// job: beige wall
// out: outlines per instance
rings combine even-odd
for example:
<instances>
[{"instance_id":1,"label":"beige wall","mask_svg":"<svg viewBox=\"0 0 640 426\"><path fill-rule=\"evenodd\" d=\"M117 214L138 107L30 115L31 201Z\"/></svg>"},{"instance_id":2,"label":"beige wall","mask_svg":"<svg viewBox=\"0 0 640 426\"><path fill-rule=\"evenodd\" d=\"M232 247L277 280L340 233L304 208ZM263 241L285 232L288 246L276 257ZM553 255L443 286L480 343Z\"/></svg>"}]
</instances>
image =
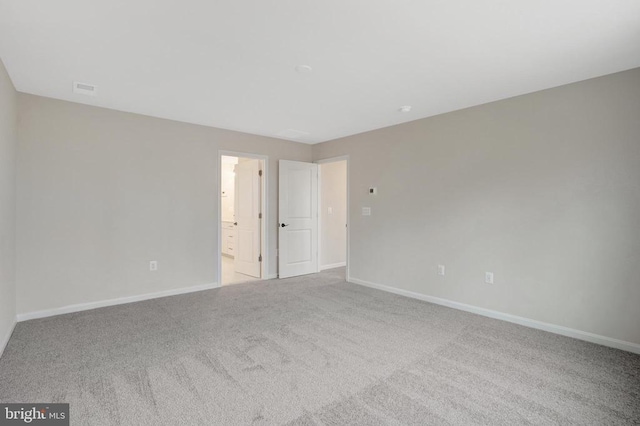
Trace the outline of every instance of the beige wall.
<instances>
[{"instance_id":1,"label":"beige wall","mask_svg":"<svg viewBox=\"0 0 640 426\"><path fill-rule=\"evenodd\" d=\"M311 146L224 130L158 119L24 94L19 94L18 202L17 277L18 281L17 308L19 314L211 283L217 280L218 149L269 155L269 173L268 274L276 274L277 212L277 165L279 159L311 161ZM149 272L149 260L158 260L159 271Z\"/></svg>"},{"instance_id":2,"label":"beige wall","mask_svg":"<svg viewBox=\"0 0 640 426\"><path fill-rule=\"evenodd\" d=\"M16 182L15 178L16 162L16 148L18 139L17 130L17 94L3 64L0 59L0 355L2 351L15 322L16 312L15 249Z\"/></svg>"},{"instance_id":3,"label":"beige wall","mask_svg":"<svg viewBox=\"0 0 640 426\"><path fill-rule=\"evenodd\" d=\"M114 111L22 94L18 95L19 114L17 250L18 314L210 283L216 281L218 149L269 155L268 274L276 273L277 215L277 159L308 161L350 154L351 277L637 343L640 337L640 195L640 69L620 73L312 146ZM3 69L0 78L0 132L2 219L2 250L0 334L13 316L13 248L13 153L15 113L12 102L16 95ZM484 271L495 272L495 285L483 284ZM446 277L436 275L436 264L446 264ZM150 273L148 260L158 260L159 271ZM372 207L372 217L360 216L362 206ZM377 197L366 194L369 186L379 187Z\"/></svg>"},{"instance_id":4,"label":"beige wall","mask_svg":"<svg viewBox=\"0 0 640 426\"><path fill-rule=\"evenodd\" d=\"M345 160L334 162L319 164L320 176L320 251L319 260L320 268L325 270L327 266L338 266L346 262L346 244L347 186L347 162ZM330 207L332 212L328 213Z\"/></svg>"},{"instance_id":5,"label":"beige wall","mask_svg":"<svg viewBox=\"0 0 640 426\"><path fill-rule=\"evenodd\" d=\"M640 108L640 68L624 72L324 143L314 146L314 160L350 154L350 274L355 278L640 344ZM495 285L484 284L484 271L495 272ZM437 264L446 264L446 277L437 276ZM372 217L360 216L362 206L372 207ZM369 186L378 186L378 196L370 197L366 191Z\"/></svg>"}]
</instances>

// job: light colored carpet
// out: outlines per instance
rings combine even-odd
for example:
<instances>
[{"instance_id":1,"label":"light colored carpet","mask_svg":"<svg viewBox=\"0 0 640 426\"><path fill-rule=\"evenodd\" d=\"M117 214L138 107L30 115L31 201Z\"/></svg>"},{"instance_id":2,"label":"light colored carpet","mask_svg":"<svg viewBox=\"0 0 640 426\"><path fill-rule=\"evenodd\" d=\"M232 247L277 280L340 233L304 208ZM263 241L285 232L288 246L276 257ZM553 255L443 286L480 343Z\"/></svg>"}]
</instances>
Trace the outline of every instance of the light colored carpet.
<instances>
[{"instance_id":1,"label":"light colored carpet","mask_svg":"<svg viewBox=\"0 0 640 426\"><path fill-rule=\"evenodd\" d=\"M640 423L640 356L346 283L341 269L299 278L236 285L208 291L19 323L0 362L0 402L70 402L72 424L172 425L273 424L465 424L511 425L526 424L586 425L633 424Z\"/></svg>"}]
</instances>

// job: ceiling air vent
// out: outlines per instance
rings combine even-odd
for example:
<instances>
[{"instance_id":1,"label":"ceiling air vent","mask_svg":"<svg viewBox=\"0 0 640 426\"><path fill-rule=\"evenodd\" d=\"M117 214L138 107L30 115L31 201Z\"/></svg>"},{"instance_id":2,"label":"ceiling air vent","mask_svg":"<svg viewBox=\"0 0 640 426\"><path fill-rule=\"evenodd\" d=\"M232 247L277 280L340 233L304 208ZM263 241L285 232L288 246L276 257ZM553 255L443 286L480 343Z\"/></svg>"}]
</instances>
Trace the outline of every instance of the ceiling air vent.
<instances>
[{"instance_id":1,"label":"ceiling air vent","mask_svg":"<svg viewBox=\"0 0 640 426\"><path fill-rule=\"evenodd\" d=\"M77 94L87 95L91 96L95 96L97 92L97 87L94 85L78 82L74 82L73 85L73 92Z\"/></svg>"}]
</instances>

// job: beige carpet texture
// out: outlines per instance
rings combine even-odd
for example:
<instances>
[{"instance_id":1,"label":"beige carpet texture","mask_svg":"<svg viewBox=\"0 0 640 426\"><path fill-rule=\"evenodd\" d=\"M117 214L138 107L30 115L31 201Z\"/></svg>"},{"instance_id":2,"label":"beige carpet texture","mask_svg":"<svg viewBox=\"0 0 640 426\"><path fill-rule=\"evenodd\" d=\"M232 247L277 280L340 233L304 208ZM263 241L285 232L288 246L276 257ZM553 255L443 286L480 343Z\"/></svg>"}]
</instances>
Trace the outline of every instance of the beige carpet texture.
<instances>
[{"instance_id":1,"label":"beige carpet texture","mask_svg":"<svg viewBox=\"0 0 640 426\"><path fill-rule=\"evenodd\" d=\"M615 425L640 424L640 356L629 353L347 283L342 268L304 277L241 284L217 289L19 323L0 361L0 402L69 402L72 425L456 425Z\"/></svg>"}]
</instances>

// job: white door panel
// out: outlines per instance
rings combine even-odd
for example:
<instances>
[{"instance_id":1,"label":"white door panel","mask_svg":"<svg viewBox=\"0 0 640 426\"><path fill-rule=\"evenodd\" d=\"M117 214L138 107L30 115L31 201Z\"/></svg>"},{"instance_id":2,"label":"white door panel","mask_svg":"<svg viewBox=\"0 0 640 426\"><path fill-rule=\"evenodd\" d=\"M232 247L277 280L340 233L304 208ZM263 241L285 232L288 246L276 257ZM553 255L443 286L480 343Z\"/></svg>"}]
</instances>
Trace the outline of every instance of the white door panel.
<instances>
[{"instance_id":1,"label":"white door panel","mask_svg":"<svg viewBox=\"0 0 640 426\"><path fill-rule=\"evenodd\" d=\"M247 275L260 278L261 274L260 252L261 248L260 241L261 229L260 208L261 204L260 166L260 160L252 159L235 164L235 219L236 225L235 260L235 271Z\"/></svg>"},{"instance_id":2,"label":"white door panel","mask_svg":"<svg viewBox=\"0 0 640 426\"><path fill-rule=\"evenodd\" d=\"M279 165L279 277L282 278L318 272L318 261L317 257L318 237L318 164L280 160Z\"/></svg>"}]
</instances>

